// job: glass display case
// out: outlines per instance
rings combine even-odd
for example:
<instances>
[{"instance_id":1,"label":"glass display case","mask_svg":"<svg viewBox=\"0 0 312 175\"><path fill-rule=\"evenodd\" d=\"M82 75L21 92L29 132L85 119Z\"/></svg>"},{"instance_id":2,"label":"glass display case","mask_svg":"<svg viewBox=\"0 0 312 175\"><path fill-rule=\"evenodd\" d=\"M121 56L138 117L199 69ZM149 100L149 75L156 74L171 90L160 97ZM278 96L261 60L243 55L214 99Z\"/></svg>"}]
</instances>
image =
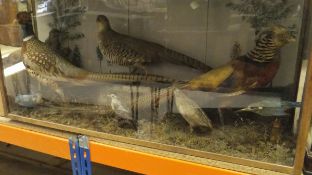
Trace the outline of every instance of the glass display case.
<instances>
[{"instance_id":1,"label":"glass display case","mask_svg":"<svg viewBox=\"0 0 312 175\"><path fill-rule=\"evenodd\" d=\"M307 59L311 50L311 23L311 2L307 0L261 0L257 1L235 0L53 0L13 1L0 1L0 14L6 6L15 6L13 11L15 30L13 37L20 40L14 45L1 41L7 35L1 33L1 22L9 19L0 19L0 39L3 70L2 111L9 118L46 127L84 134L117 141L205 158L228 162L285 173L292 172L296 164L297 156L296 148L306 144L303 140L297 138L297 134L305 131L299 123L310 122L310 113L300 111L304 103L301 99L304 85L311 82L305 80L308 64Z\"/></svg>"}]
</instances>

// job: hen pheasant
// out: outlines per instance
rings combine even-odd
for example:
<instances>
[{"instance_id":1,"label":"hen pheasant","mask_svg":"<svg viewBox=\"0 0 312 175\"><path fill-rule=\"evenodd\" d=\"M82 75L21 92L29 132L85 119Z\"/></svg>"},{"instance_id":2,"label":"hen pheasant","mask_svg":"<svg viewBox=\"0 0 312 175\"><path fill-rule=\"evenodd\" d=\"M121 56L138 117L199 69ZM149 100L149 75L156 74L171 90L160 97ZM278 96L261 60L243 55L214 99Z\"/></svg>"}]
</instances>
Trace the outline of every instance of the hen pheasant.
<instances>
[{"instance_id":1,"label":"hen pheasant","mask_svg":"<svg viewBox=\"0 0 312 175\"><path fill-rule=\"evenodd\" d=\"M98 47L102 55L107 59L108 63L113 64L124 66L131 66L142 69L147 72L144 65L162 60L168 61L175 64L183 64L190 67L201 70L205 72L209 71L211 68L205 64L195 59L182 54L155 43L146 41L136 38L118 33L112 29L109 21L107 17L103 15L99 15L97 18L98 36Z\"/></svg>"}]
</instances>

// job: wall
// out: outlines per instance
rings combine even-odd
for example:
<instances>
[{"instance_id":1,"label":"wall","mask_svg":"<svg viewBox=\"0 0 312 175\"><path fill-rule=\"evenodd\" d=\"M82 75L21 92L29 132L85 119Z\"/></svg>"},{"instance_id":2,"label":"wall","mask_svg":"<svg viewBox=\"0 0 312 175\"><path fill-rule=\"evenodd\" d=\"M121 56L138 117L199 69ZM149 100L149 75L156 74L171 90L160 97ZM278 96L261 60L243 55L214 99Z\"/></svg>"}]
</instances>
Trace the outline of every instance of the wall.
<instances>
[{"instance_id":1,"label":"wall","mask_svg":"<svg viewBox=\"0 0 312 175\"><path fill-rule=\"evenodd\" d=\"M20 28L16 23L15 19L18 11L25 11L27 7L27 3L20 3L19 1L13 0L0 0L0 44L2 44L16 47L21 45L21 43L22 39L20 33L21 33Z\"/></svg>"},{"instance_id":2,"label":"wall","mask_svg":"<svg viewBox=\"0 0 312 175\"><path fill-rule=\"evenodd\" d=\"M8 0L1 0L0 3L0 24L7 24L12 23L16 16L16 15L18 8L17 3L16 1Z\"/></svg>"}]
</instances>

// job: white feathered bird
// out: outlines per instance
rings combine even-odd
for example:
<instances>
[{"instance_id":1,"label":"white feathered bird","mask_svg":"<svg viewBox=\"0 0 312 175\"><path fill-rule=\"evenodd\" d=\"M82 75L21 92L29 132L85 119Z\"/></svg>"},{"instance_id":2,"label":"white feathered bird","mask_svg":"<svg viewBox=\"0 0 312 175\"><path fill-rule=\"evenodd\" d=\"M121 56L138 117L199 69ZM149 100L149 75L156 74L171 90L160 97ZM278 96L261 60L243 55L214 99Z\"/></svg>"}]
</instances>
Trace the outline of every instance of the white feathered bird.
<instances>
[{"instance_id":1,"label":"white feathered bird","mask_svg":"<svg viewBox=\"0 0 312 175\"><path fill-rule=\"evenodd\" d=\"M133 120L131 114L129 110L127 110L115 94L111 94L107 96L111 98L111 106L114 111L118 117L128 120Z\"/></svg>"},{"instance_id":2,"label":"white feathered bird","mask_svg":"<svg viewBox=\"0 0 312 175\"><path fill-rule=\"evenodd\" d=\"M198 105L198 104L184 94L181 90L177 89L176 88L174 92L175 96L175 101L177 108L179 112L182 116L189 124L192 132L195 131L195 132L204 133L211 130L213 127L209 118L205 113Z\"/></svg>"}]
</instances>

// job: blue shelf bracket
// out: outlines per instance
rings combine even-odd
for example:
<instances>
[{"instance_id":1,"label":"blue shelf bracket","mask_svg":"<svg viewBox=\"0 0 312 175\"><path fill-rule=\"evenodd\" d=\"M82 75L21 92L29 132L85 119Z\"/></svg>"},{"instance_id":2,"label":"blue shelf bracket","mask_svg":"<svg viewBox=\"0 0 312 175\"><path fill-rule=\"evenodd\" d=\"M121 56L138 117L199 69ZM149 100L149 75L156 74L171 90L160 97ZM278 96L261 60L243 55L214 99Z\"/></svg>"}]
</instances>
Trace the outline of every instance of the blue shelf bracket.
<instances>
[{"instance_id":1,"label":"blue shelf bracket","mask_svg":"<svg viewBox=\"0 0 312 175\"><path fill-rule=\"evenodd\" d=\"M74 136L69 138L69 142L70 150L71 160L73 175L92 175L91 167L90 154L88 138L85 136L80 135L78 136Z\"/></svg>"}]
</instances>

